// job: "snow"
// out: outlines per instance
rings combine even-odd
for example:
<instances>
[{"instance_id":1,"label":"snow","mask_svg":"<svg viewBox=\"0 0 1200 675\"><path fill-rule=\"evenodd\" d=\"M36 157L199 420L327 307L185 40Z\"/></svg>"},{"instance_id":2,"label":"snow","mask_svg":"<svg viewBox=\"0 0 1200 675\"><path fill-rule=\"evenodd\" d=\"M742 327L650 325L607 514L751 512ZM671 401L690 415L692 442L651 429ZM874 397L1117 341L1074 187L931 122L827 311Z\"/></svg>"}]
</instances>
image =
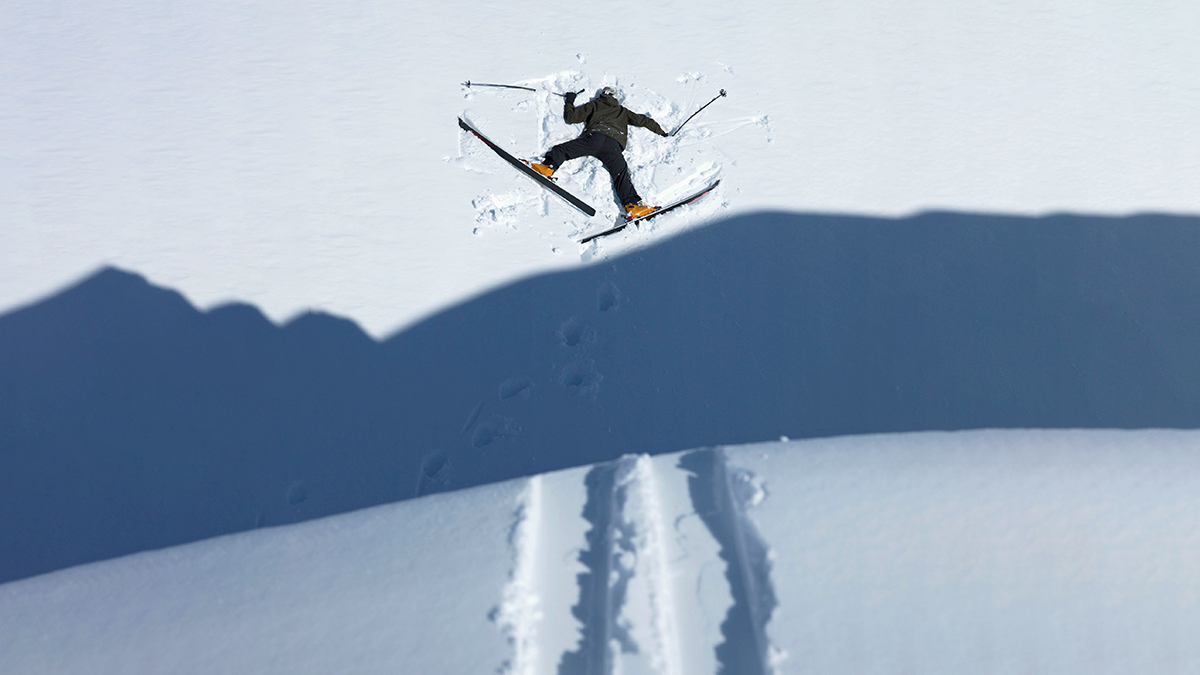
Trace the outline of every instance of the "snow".
<instances>
[{"instance_id":1,"label":"snow","mask_svg":"<svg viewBox=\"0 0 1200 675\"><path fill-rule=\"evenodd\" d=\"M394 672L398 666L420 672L490 672L506 657L505 639L488 618L497 601L496 593L467 592L479 588L501 589L511 561L503 553L521 483L487 485L466 499L439 497L416 501L400 512L387 508L360 511L335 520L310 522L296 528L278 528L136 555L93 567L86 566L1 586L0 672L43 673L211 672L239 668L246 672Z\"/></svg>"},{"instance_id":2,"label":"snow","mask_svg":"<svg viewBox=\"0 0 1200 675\"><path fill-rule=\"evenodd\" d=\"M1193 554L1200 534L1193 489L1197 474L1195 433L1155 432L981 432L967 435L922 434L887 438L859 437L807 443L799 453L771 452L768 446L731 455L732 464L765 478L767 497L751 514L772 551L772 575L781 605L767 632L788 655L789 672L892 672L909 669L927 673L996 672L1190 672L1200 664L1200 653L1188 637L1200 615L1200 568Z\"/></svg>"},{"instance_id":3,"label":"snow","mask_svg":"<svg viewBox=\"0 0 1200 675\"><path fill-rule=\"evenodd\" d=\"M220 672L497 672L527 675L564 672L674 673L926 672L1187 673L1200 668L1200 650L1191 638L1200 627L1200 564L1193 553L1200 542L1200 433L1192 431L974 431L870 436L754 444L619 460L121 558L0 585L0 670L13 673Z\"/></svg>"},{"instance_id":4,"label":"snow","mask_svg":"<svg viewBox=\"0 0 1200 675\"><path fill-rule=\"evenodd\" d=\"M1200 211L1200 4L1169 0L1144 8L1089 0L960 2L530 4L132 0L85 3L14 1L0 15L0 530L0 673L256 672L747 673L955 672L1180 673L1200 671L1197 431L1200 425L1198 218ZM720 177L720 188L691 206L583 247L576 240L618 218L606 173L591 159L563 166L559 182L599 210L587 219L517 173L453 122L460 115L518 157L534 157L579 131L561 121L559 92L617 85L627 105L672 129L723 89L729 92L669 140L634 128L626 155L643 196L663 204ZM466 80L531 85L534 93L463 86Z\"/></svg>"},{"instance_id":5,"label":"snow","mask_svg":"<svg viewBox=\"0 0 1200 675\"><path fill-rule=\"evenodd\" d=\"M614 3L567 7L528 2L392 4L369 1L316 3L134 0L116 3L15 2L0 16L0 66L6 89L0 104L0 309L29 303L108 265L134 270L208 308L234 299L255 305L278 323L312 308L352 318L379 339L449 306L530 274L579 266L596 256L575 244L571 234L611 222L601 215L588 222L543 196L460 134L453 119L467 113L498 141L529 155L570 134L545 95L463 90L463 80L546 86L619 84L631 101L671 128L723 88L729 92L671 142L634 130L635 179L652 196L695 173L720 172L723 187L704 209L657 225L662 234L764 209L896 216L933 208L995 213L1195 213L1200 207L1200 69L1200 47L1192 37L1200 8L1186 0L1159 2L1151 13L1133 4L1084 0L984 2L729 3L719 2ZM610 208L594 169L576 164L564 180Z\"/></svg>"}]
</instances>

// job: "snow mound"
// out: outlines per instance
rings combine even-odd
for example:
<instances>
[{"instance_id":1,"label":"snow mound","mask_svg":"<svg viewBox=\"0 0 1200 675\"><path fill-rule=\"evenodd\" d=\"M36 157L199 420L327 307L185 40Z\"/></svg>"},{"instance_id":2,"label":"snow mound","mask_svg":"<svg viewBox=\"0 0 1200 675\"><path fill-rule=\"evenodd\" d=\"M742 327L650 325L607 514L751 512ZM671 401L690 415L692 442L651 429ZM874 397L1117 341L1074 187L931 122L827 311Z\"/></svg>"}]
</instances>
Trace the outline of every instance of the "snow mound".
<instances>
[{"instance_id":1,"label":"snow mound","mask_svg":"<svg viewBox=\"0 0 1200 675\"><path fill-rule=\"evenodd\" d=\"M1192 638L1200 628L1200 461L1200 431L977 431L853 437L703 449L652 457L629 455L614 461L96 563L0 586L0 671L17 673L234 672L353 672L662 673L896 672L1185 673L1200 669L1200 648Z\"/></svg>"}]
</instances>

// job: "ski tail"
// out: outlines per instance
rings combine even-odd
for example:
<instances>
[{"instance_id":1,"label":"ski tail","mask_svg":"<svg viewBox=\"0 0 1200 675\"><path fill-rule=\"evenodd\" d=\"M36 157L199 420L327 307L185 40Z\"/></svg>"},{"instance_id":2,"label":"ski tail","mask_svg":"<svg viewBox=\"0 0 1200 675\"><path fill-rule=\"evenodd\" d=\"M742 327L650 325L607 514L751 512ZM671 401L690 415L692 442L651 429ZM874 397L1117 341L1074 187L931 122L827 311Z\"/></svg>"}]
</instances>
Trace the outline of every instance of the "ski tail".
<instances>
[{"instance_id":1,"label":"ski tail","mask_svg":"<svg viewBox=\"0 0 1200 675\"><path fill-rule=\"evenodd\" d=\"M702 189L688 196L669 204L638 218L628 219L612 228L586 236L578 242L581 244L585 244L600 237L610 235L625 229L628 225L644 221L691 203L714 190L720 183L719 179Z\"/></svg>"},{"instance_id":2,"label":"ski tail","mask_svg":"<svg viewBox=\"0 0 1200 675\"><path fill-rule=\"evenodd\" d=\"M629 223L634 223L650 219L662 214L691 203L712 191L720 184L720 180L718 179L703 189L681 199L659 208L643 216L626 220Z\"/></svg>"},{"instance_id":3,"label":"ski tail","mask_svg":"<svg viewBox=\"0 0 1200 675\"><path fill-rule=\"evenodd\" d=\"M460 127L475 136L508 163L589 217L596 215L595 209L531 167L526 163L507 152L470 125L460 117L458 121Z\"/></svg>"}]
</instances>

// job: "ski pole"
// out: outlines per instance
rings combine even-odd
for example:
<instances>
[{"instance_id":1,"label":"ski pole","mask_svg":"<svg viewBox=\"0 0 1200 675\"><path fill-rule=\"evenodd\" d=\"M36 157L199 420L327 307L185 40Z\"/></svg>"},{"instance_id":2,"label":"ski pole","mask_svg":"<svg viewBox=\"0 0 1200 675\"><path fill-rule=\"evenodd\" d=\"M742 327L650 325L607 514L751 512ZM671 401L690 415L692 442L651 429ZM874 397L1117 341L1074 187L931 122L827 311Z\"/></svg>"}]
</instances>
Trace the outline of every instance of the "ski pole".
<instances>
[{"instance_id":1,"label":"ski pole","mask_svg":"<svg viewBox=\"0 0 1200 675\"><path fill-rule=\"evenodd\" d=\"M501 84L481 83L473 83L468 80L462 84L468 88L473 86L482 87L507 88L534 92L538 91L537 89L525 86ZM554 92L548 92L556 96L565 97L565 94Z\"/></svg>"},{"instance_id":2,"label":"ski pole","mask_svg":"<svg viewBox=\"0 0 1200 675\"><path fill-rule=\"evenodd\" d=\"M689 121L714 102L719 98L727 96L726 90L721 89L718 96L715 97L707 103L686 119L675 130L668 135L675 136L680 130Z\"/></svg>"}]
</instances>

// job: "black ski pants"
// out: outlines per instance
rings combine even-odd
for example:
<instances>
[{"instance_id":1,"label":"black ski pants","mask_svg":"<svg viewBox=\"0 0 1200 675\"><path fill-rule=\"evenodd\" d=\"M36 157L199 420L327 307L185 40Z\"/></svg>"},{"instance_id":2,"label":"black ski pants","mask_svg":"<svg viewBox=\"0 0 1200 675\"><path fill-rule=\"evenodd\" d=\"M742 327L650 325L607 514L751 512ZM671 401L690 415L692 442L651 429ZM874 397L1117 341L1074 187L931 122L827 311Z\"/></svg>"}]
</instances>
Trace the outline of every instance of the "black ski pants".
<instances>
[{"instance_id":1,"label":"black ski pants","mask_svg":"<svg viewBox=\"0 0 1200 675\"><path fill-rule=\"evenodd\" d=\"M545 155L545 164L556 169L565 161L586 156L596 157L600 161L611 176L613 187L622 205L636 204L642 201L633 185L620 144L614 138L599 132L590 132L570 141L554 146Z\"/></svg>"}]
</instances>

